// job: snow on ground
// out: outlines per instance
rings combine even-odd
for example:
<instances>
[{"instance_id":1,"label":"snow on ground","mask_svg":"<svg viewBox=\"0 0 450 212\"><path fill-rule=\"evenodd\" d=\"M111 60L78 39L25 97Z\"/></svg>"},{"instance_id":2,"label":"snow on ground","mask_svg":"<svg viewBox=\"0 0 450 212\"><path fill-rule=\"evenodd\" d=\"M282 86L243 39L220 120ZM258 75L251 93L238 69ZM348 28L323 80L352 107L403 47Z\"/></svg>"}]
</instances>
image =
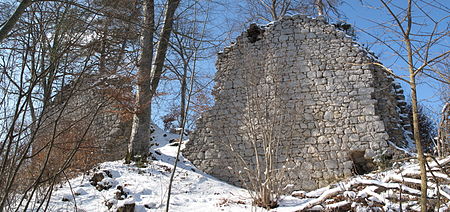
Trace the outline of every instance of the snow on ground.
<instances>
[{"instance_id":1,"label":"snow on ground","mask_svg":"<svg viewBox=\"0 0 450 212\"><path fill-rule=\"evenodd\" d=\"M144 167L139 168L137 164L126 164L122 161L105 162L101 164L89 174L78 177L67 182L55 191L50 204L49 211L83 211L116 211L120 207L130 203L135 203L135 211L164 211L170 177L178 146L173 141L180 137L175 134L167 133L156 127L154 134L154 141L158 144L152 147L152 152L156 159L151 161ZM270 210L280 212L300 211L311 209L315 211L331 211L335 210L344 211L350 210L357 211L400 211L400 207L405 211L414 211L419 209L417 200L420 193L419 169L416 164L402 165L396 169L384 172L368 174L363 176L357 176L311 192L298 191L282 198L278 208ZM170 206L170 211L212 212L217 211L267 211L252 205L252 200L248 191L218 180L200 171L181 156L174 181ZM441 192L441 196L447 205L450 197L450 178L438 167L442 166L450 167L450 157L439 162L441 164L429 163L434 172L435 177L429 174L429 198L436 199L437 194ZM90 181L96 172L102 179L94 187ZM443 204L440 211L447 211L449 209ZM394 200L399 198L405 199L401 204ZM433 178L439 178L439 184L433 183ZM96 188L109 188L100 191Z\"/></svg>"},{"instance_id":2,"label":"snow on ground","mask_svg":"<svg viewBox=\"0 0 450 212\"><path fill-rule=\"evenodd\" d=\"M170 140L177 139L178 135L167 133L156 127L154 140L160 145L154 147L153 153L157 160L148 163L146 168L139 168L132 164L126 164L122 161L105 162L99 165L95 172L99 174L103 172L105 177L101 182L104 186L110 185L111 189L99 191L89 182L93 174L78 177L65 184L56 190L51 200L49 211L74 211L75 205L79 211L108 211L107 203L112 205L109 210L116 211L118 207L131 202L136 204L135 211L164 211L170 177L176 153L177 146L171 146ZM220 181L198 170L188 161L181 157L177 170L172 190L170 211L203 211L207 212L214 211L253 211L258 210L251 203L251 199L248 192L244 189L236 187ZM128 196L122 200L115 200L116 193L120 193L118 186L123 187L123 191ZM112 177L108 177L104 171L108 171Z\"/></svg>"},{"instance_id":3,"label":"snow on ground","mask_svg":"<svg viewBox=\"0 0 450 212\"><path fill-rule=\"evenodd\" d=\"M282 201L281 206L277 211L304 211L309 209L313 209L319 211L411 211L420 211L419 199L421 194L420 187L421 183L419 166L413 162L406 162L397 168L381 172L352 177L308 193L299 191L293 193L291 195L307 201L301 203L297 203L286 205L286 201ZM448 175L450 167L450 157L439 160L431 160L427 162L427 182L428 188L427 192L428 204L427 202L428 211L450 211L449 205L450 195L450 176Z\"/></svg>"},{"instance_id":4,"label":"snow on ground","mask_svg":"<svg viewBox=\"0 0 450 212\"><path fill-rule=\"evenodd\" d=\"M108 211L106 203L111 202L113 205L110 210L114 211L120 206L129 202L134 202L136 205L136 211L162 211L165 207L165 200L167 196L167 189L172 165L164 162L153 162L146 168L138 168L133 165L126 165L121 161L102 163L99 170L108 170L112 174L112 178L105 178L102 182L106 182L113 186L109 190L97 191L90 183L87 178L79 177L71 181L74 193L80 193L76 195L74 202L71 191L67 185L56 191L52 198L51 211L72 211L76 203L78 211ZM171 211L223 211L243 211L250 209L248 194L245 190L221 182L203 174L180 168L175 179L170 207ZM124 200L115 200L115 193L118 192L117 186L122 186L125 193L128 193ZM72 201L62 201L63 197ZM242 201L246 204L233 204Z\"/></svg>"}]
</instances>

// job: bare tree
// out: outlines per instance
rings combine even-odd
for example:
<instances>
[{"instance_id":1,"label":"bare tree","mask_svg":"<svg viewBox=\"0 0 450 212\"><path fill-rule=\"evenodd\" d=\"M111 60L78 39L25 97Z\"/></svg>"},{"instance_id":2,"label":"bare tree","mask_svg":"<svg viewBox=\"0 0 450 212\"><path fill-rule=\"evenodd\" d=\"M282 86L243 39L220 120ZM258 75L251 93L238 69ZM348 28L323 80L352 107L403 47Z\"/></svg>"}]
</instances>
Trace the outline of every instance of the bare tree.
<instances>
[{"instance_id":1,"label":"bare tree","mask_svg":"<svg viewBox=\"0 0 450 212\"><path fill-rule=\"evenodd\" d=\"M166 61L167 61L165 76L165 82L161 85L173 89L165 92L171 92L172 99L176 99L168 114L163 117L165 125L165 127L181 127L182 121L186 115L185 110L187 102L187 94L190 92L189 87L189 81L194 80L194 91L192 91L193 99L198 100L197 98L207 92L208 84L212 79L207 75L208 69L198 69L194 79L190 74L193 68L194 60L201 61L212 60L211 50L219 43L207 27L210 27L211 23L209 19L210 8L213 3L207 2L191 1L193 2L185 1L187 2L179 6L183 14L178 16L174 23L174 32L171 38L170 47ZM188 129L194 125L195 120L194 116L198 115L195 106L190 109L190 116L186 117L186 128ZM171 101L170 97L165 99L166 104ZM205 30L198 26L204 26Z\"/></svg>"},{"instance_id":2,"label":"bare tree","mask_svg":"<svg viewBox=\"0 0 450 212\"><path fill-rule=\"evenodd\" d=\"M53 188L64 170L68 168L86 134L82 135L72 144L76 144L62 157L57 159L62 163L52 167L51 161L57 149L57 140L61 134L54 132L40 149L35 146L45 130L56 129L61 120L61 116L66 112L64 103L58 110L50 110L50 105L56 95L60 94L65 80L77 81L81 75L91 70L89 59L92 51L88 48L84 48L82 39L87 29L86 22L79 18L86 14L63 4L54 2L48 3L40 2L28 7L33 11L46 11L42 14L32 13L26 13L17 23L18 28L0 47L1 55L0 66L2 70L0 92L2 99L0 106L2 132L0 150L1 173L0 186L0 211L16 208L26 209L33 207L38 210L46 208ZM73 90L66 89L66 99L70 100ZM48 120L48 115L56 117L53 122ZM41 163L36 163L38 155L42 157ZM54 172L48 170L53 169L58 170ZM69 53L69 49L76 50ZM90 126L90 122L84 126ZM68 25L69 21L73 25Z\"/></svg>"},{"instance_id":3,"label":"bare tree","mask_svg":"<svg viewBox=\"0 0 450 212\"><path fill-rule=\"evenodd\" d=\"M166 212L169 211L172 187L174 181L181 150L182 143L187 125L192 99L196 91L194 86L198 83L197 81L199 68L197 66L197 62L201 59L201 55L205 50L210 48L207 38L207 26L210 21L209 18L211 5L207 2L202 4L200 1L194 1L183 6L191 11L191 13L187 14L187 9L183 10L184 18L178 18L175 24L175 28L176 32L172 39L171 48L175 53L175 58L180 59L180 67L169 61L170 66L180 82L180 126L179 139L180 143L178 146L175 160L169 183L167 200L166 203Z\"/></svg>"},{"instance_id":4,"label":"bare tree","mask_svg":"<svg viewBox=\"0 0 450 212\"><path fill-rule=\"evenodd\" d=\"M110 25L103 25L97 15L106 17L107 11L102 11L92 4L75 5L70 2L44 1L34 1L17 21L14 28L7 35L9 39L4 39L0 46L0 93L1 97L0 106L1 113L0 118L1 133L0 152L0 211L13 209L20 210L46 210L54 187L65 176L71 176L71 171L75 171L76 164L85 161L84 156L79 154L87 149L97 152L101 148L95 148L90 132L96 118L108 102L109 96L96 102L92 101L93 106L82 112L74 106L74 102L84 106L89 103L77 100L83 92L93 87L86 88L86 84L95 85L92 81L87 83L86 78L107 69L109 73L124 66L116 61L124 59L124 46L129 38L111 40L111 36L105 33L121 34L112 30L96 30L103 29ZM91 157L90 162L95 163L99 157ZM109 60L112 54L116 60ZM130 12L122 7L121 11ZM120 29L127 30L123 25ZM79 85L84 83L82 90Z\"/></svg>"},{"instance_id":5,"label":"bare tree","mask_svg":"<svg viewBox=\"0 0 450 212\"><path fill-rule=\"evenodd\" d=\"M442 109L441 114L441 119L438 127L438 131L437 152L439 157L447 156L449 151L450 131L450 102L447 102Z\"/></svg>"},{"instance_id":6,"label":"bare tree","mask_svg":"<svg viewBox=\"0 0 450 212\"><path fill-rule=\"evenodd\" d=\"M291 151L295 141L293 131L284 127L285 123L285 117L298 117L298 105L291 105L285 104L284 97L289 96L289 86L274 82L274 79L281 79L283 74L280 72L264 69L257 72L246 72L240 77L243 85L239 87L239 92L244 94L244 100L239 97L231 97L230 102L244 102L242 109L238 109L240 114L236 118L237 123L241 126L231 130L237 130L238 136L232 135L223 137L222 147L228 150L226 154L230 161L228 168L232 175L239 179L243 186L248 189L255 205L268 209L274 208L278 206L281 196L289 191L291 185L296 184L289 179L289 174L297 165L291 155ZM245 66L252 66L249 64L242 64ZM246 147L244 151L242 147Z\"/></svg>"},{"instance_id":7,"label":"bare tree","mask_svg":"<svg viewBox=\"0 0 450 212\"><path fill-rule=\"evenodd\" d=\"M241 8L248 17L248 21L246 22L251 22L261 20L268 22L278 20L282 17L286 15L298 13L310 15L315 15L324 16L322 15L330 16L333 14L340 15L337 6L342 2L339 0L308 0L306 1L294 0L245 0Z\"/></svg>"},{"instance_id":8,"label":"bare tree","mask_svg":"<svg viewBox=\"0 0 450 212\"><path fill-rule=\"evenodd\" d=\"M149 154L150 140L151 116L151 101L156 92L161 76L171 33L174 19L174 15L180 1L181 0L168 0L164 18L164 24L160 33L160 37L155 51L156 55L153 56L154 47L153 45L154 39L153 35L155 31L155 16L154 9L155 5L153 0L145 0L143 7L144 20L141 35L142 49L139 61L139 66L137 84L136 103L137 108L134 115L133 120L132 132L129 145L129 150L130 158L134 160L138 158L143 158Z\"/></svg>"},{"instance_id":9,"label":"bare tree","mask_svg":"<svg viewBox=\"0 0 450 212\"><path fill-rule=\"evenodd\" d=\"M5 39L14 27L16 23L17 23L24 12L25 12L26 8L30 6L33 2L32 0L22 0L19 5L15 11L10 18L7 19L6 22L1 24L0 27L0 44Z\"/></svg>"},{"instance_id":10,"label":"bare tree","mask_svg":"<svg viewBox=\"0 0 450 212\"><path fill-rule=\"evenodd\" d=\"M293 139L292 132L288 131L283 127L284 123L283 116L287 114L294 116L286 107L279 98L286 90L266 82L261 82L255 77L248 74L245 78L251 86L246 86L247 102L247 107L243 117L245 125L245 129L242 133L247 138L244 142L251 147L255 164L254 165L244 157L240 152L234 150L238 148L230 142L230 150L236 159L235 166L246 188L250 189L250 193L255 204L261 207L268 209L277 207L282 194L286 193L286 191L293 182L288 180L289 173L295 165L289 156L290 150L289 146L293 144Z\"/></svg>"},{"instance_id":11,"label":"bare tree","mask_svg":"<svg viewBox=\"0 0 450 212\"><path fill-rule=\"evenodd\" d=\"M437 1L433 2L422 0L409 0L404 4L392 1L380 0L379 8L382 8L390 19L386 22L381 23L377 22L378 28L385 32L384 36L375 36L374 33L362 30L388 48L392 54L396 56L398 63L403 65L403 70L408 73L406 76L399 73L395 73L391 70L381 64L375 64L383 67L386 72L410 85L414 137L421 174L421 211L427 211L427 187L426 162L420 135L417 90L417 81L419 77L428 77L435 80L442 81L442 79L429 76L436 71L435 67L446 58L448 58L450 51L446 48L445 41L449 34L448 27L448 20L450 16L446 15L437 15L440 13L432 13L436 10L448 14L449 9Z\"/></svg>"},{"instance_id":12,"label":"bare tree","mask_svg":"<svg viewBox=\"0 0 450 212\"><path fill-rule=\"evenodd\" d=\"M437 148L437 152L439 157L443 157L448 155L450 150L449 146L450 138L450 59L447 59L439 66L433 71L435 73L436 77L441 78L444 82L439 83L440 87L439 91L441 95L440 94L440 98L445 104L440 112L441 119L438 128Z\"/></svg>"}]
</instances>

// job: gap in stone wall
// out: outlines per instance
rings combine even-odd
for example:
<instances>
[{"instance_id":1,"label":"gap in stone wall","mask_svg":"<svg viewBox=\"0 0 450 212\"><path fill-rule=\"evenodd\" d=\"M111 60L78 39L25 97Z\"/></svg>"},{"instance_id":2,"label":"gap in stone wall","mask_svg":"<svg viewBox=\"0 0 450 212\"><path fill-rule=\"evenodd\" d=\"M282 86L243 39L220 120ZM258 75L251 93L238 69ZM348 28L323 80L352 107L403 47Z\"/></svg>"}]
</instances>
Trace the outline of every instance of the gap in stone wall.
<instances>
[{"instance_id":1,"label":"gap in stone wall","mask_svg":"<svg viewBox=\"0 0 450 212\"><path fill-rule=\"evenodd\" d=\"M377 169L377 168L372 159L368 159L364 157L365 153L365 151L354 151L350 152L350 157L354 165L354 170L353 170L355 174L360 175L366 174Z\"/></svg>"}]
</instances>

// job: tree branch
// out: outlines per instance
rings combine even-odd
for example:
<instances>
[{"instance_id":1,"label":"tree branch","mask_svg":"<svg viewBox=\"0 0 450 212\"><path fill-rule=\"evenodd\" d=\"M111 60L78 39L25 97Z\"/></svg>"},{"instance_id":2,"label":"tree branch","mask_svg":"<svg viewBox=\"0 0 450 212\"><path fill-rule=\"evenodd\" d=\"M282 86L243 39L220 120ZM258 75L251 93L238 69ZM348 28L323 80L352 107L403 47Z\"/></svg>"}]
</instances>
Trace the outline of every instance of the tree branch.
<instances>
[{"instance_id":1,"label":"tree branch","mask_svg":"<svg viewBox=\"0 0 450 212\"><path fill-rule=\"evenodd\" d=\"M2 24L2 28L0 30L0 43L6 38L20 18L25 11L27 7L28 7L33 3L32 0L23 0L19 5L13 14L6 22Z\"/></svg>"}]
</instances>

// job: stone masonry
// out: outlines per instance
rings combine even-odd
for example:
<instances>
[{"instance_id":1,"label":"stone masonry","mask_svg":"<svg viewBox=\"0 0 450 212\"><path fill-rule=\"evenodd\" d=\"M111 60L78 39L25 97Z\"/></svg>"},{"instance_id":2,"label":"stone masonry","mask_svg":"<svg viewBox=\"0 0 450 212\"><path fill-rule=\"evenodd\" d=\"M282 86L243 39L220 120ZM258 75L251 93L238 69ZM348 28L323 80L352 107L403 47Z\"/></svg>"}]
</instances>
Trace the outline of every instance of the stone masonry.
<instances>
[{"instance_id":1,"label":"stone masonry","mask_svg":"<svg viewBox=\"0 0 450 212\"><path fill-rule=\"evenodd\" d=\"M219 54L217 64L216 85L214 89L215 105L197 121L197 128L182 153L195 165L207 173L235 185L245 185L247 177L248 170L256 170L266 158L264 150L270 149L273 153L272 163L276 169L286 169L286 182L292 183L295 189L312 190L351 175L365 173L376 168L377 164L392 157L395 150L392 146L407 148L410 127L407 116L403 115L405 103L403 93L399 85L385 73L374 56L362 48L350 37L322 18L315 19L300 15L285 17L264 27L253 26L237 38L236 42Z\"/></svg>"},{"instance_id":2,"label":"stone masonry","mask_svg":"<svg viewBox=\"0 0 450 212\"><path fill-rule=\"evenodd\" d=\"M112 78L100 77L93 75L89 75L76 80L65 86L56 96L43 116L42 125L39 130L37 138L33 145L33 151L38 151L48 145L48 142L54 141L55 149L50 158L52 165L57 168L64 162L65 158L76 144L81 143L77 152L82 158L74 157L71 168L80 169L80 165L75 165L79 163L84 165L83 169L89 169L96 164L100 162L117 160L125 158L128 141L131 131L131 120L121 117L120 108L118 108L118 101L114 98L112 94L116 93L121 89L128 91L129 90L124 80ZM36 160L36 164L43 161Z\"/></svg>"}]
</instances>

